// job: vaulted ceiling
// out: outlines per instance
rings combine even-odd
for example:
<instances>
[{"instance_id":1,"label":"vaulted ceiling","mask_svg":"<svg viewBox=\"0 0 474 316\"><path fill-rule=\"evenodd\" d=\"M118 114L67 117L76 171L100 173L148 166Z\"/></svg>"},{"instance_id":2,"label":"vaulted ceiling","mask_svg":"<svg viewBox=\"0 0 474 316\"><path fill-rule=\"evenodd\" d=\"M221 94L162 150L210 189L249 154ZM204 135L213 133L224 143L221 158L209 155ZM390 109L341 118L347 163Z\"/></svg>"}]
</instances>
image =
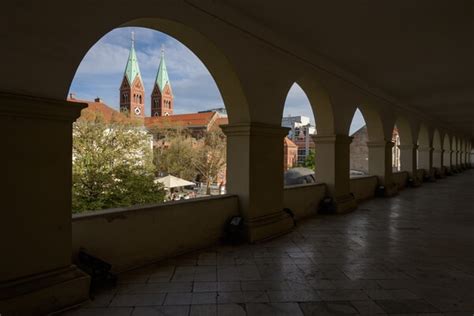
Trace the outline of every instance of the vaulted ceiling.
<instances>
[{"instance_id":1,"label":"vaulted ceiling","mask_svg":"<svg viewBox=\"0 0 474 316\"><path fill-rule=\"evenodd\" d=\"M359 77L370 85L381 89L407 105L417 108L448 124L453 125L474 137L474 0L445 1L441 0L416 0L380 1L362 0L354 1L342 0L320 1L304 0L280 1L223 0L226 5L276 33L284 36L327 58L337 65Z\"/></svg>"}]
</instances>

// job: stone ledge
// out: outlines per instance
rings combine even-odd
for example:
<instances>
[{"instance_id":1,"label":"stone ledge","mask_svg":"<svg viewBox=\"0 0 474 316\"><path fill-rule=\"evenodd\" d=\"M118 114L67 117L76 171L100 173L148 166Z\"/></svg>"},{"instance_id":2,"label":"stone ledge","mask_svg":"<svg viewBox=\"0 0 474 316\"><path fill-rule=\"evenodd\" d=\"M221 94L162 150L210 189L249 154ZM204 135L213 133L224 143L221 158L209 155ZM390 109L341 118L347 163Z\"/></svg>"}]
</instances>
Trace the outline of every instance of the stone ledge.
<instances>
[{"instance_id":1,"label":"stone ledge","mask_svg":"<svg viewBox=\"0 0 474 316\"><path fill-rule=\"evenodd\" d=\"M47 120L55 120L72 122L80 116L81 112L86 106L85 104L77 102L69 102L65 100L60 100L43 98L30 96L5 93L0 92L0 116L15 118L35 118Z\"/></svg>"}]
</instances>

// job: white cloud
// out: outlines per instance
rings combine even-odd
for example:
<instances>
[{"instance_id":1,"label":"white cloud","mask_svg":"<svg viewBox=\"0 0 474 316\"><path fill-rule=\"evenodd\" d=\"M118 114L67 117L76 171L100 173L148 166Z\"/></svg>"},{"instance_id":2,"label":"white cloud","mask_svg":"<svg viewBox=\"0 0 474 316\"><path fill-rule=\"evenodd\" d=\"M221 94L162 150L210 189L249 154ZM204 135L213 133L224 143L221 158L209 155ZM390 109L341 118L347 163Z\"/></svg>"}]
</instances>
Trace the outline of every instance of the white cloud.
<instances>
[{"instance_id":1,"label":"white cloud","mask_svg":"<svg viewBox=\"0 0 474 316\"><path fill-rule=\"evenodd\" d=\"M126 27L113 30L100 39L89 51L84 58L79 67L70 89L81 99L92 99L99 96L109 105L118 109L118 91L126 64L130 47L130 34L133 29L135 33L135 45L140 68L146 91L146 111L149 116L150 111L149 107L150 97L159 63L162 45L164 46L166 62L175 98L175 113L187 113L224 105L216 84L205 66L194 53L185 46L173 38L161 32L143 28L132 28ZM289 91L285 104L283 115L303 115L309 117L314 125L314 116L308 99L303 90L295 83ZM361 113L357 109L351 127L351 133L365 124Z\"/></svg>"},{"instance_id":2,"label":"white cloud","mask_svg":"<svg viewBox=\"0 0 474 316\"><path fill-rule=\"evenodd\" d=\"M353 134L356 131L366 124L362 114L360 110L357 108L354 114L350 128L349 135Z\"/></svg>"},{"instance_id":3,"label":"white cloud","mask_svg":"<svg viewBox=\"0 0 474 316\"><path fill-rule=\"evenodd\" d=\"M108 33L91 48L84 58L79 67L70 89L71 91L76 93L78 98L87 99L92 99L99 95L108 104L118 109L118 91L122 78L129 52L130 44L130 34L133 29L135 32L137 56L147 96L146 101L147 113L150 113L149 106L149 96L152 90L160 59L162 43L165 49L165 56L168 70L175 98L175 109L176 113L193 112L224 104L221 97L216 84L204 65L192 52L179 42L163 33L147 29L140 28L120 28Z\"/></svg>"},{"instance_id":4,"label":"white cloud","mask_svg":"<svg viewBox=\"0 0 474 316\"><path fill-rule=\"evenodd\" d=\"M129 53L128 49L112 44L104 42L99 42L91 48L82 61L78 68L76 75L77 76L92 74L118 74L123 73Z\"/></svg>"},{"instance_id":5,"label":"white cloud","mask_svg":"<svg viewBox=\"0 0 474 316\"><path fill-rule=\"evenodd\" d=\"M312 109L311 108L310 103L306 95L299 85L295 83L290 89L287 96L284 109L283 116L297 116L302 115L310 118L313 125L315 121Z\"/></svg>"}]
</instances>

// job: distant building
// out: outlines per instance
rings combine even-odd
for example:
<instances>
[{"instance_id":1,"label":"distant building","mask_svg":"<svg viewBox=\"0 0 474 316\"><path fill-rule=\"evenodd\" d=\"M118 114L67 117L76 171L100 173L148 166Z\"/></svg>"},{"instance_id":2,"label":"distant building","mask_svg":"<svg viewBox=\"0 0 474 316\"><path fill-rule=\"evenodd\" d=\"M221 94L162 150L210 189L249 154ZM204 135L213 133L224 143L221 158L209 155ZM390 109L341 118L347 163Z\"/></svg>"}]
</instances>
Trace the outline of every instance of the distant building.
<instances>
[{"instance_id":1,"label":"distant building","mask_svg":"<svg viewBox=\"0 0 474 316\"><path fill-rule=\"evenodd\" d=\"M284 140L284 171L285 171L296 166L298 159L298 148L296 144L287 137L285 137Z\"/></svg>"},{"instance_id":2,"label":"distant building","mask_svg":"<svg viewBox=\"0 0 474 316\"><path fill-rule=\"evenodd\" d=\"M360 128L360 129L356 130L353 134L349 135L352 137L352 141L350 145L350 169L353 173L355 171L361 172L368 175L368 149L367 145L368 137L367 126L365 125Z\"/></svg>"},{"instance_id":3,"label":"distant building","mask_svg":"<svg viewBox=\"0 0 474 316\"><path fill-rule=\"evenodd\" d=\"M368 159L368 154L369 154L367 145L368 137L367 126L365 125L350 135L353 139L350 145L350 168L351 172L358 171L368 175L369 164ZM392 149L392 165L393 171L400 171L400 149L397 147L400 143L400 138L398 133L398 129L394 128L392 136L392 141L394 145Z\"/></svg>"},{"instance_id":4,"label":"distant building","mask_svg":"<svg viewBox=\"0 0 474 316\"><path fill-rule=\"evenodd\" d=\"M302 164L311 150L315 151L315 144L311 136L316 134L316 130L315 126L311 125L310 118L303 116L288 116L282 118L282 126L290 128L289 132L288 137L298 148L297 159L297 164Z\"/></svg>"},{"instance_id":5,"label":"distant building","mask_svg":"<svg viewBox=\"0 0 474 316\"><path fill-rule=\"evenodd\" d=\"M206 132L225 124L227 124L227 118L221 118L219 114L215 112L206 112L204 113L192 113L164 116L146 117L144 121L146 128L156 135L160 129L174 129L178 128L187 129L193 137L200 138L204 136Z\"/></svg>"},{"instance_id":6,"label":"distant building","mask_svg":"<svg viewBox=\"0 0 474 316\"><path fill-rule=\"evenodd\" d=\"M208 109L209 110L198 111L198 113L201 113L214 112L218 113L220 117L228 117L227 111L226 108L222 107L218 107L220 108L216 108Z\"/></svg>"}]
</instances>

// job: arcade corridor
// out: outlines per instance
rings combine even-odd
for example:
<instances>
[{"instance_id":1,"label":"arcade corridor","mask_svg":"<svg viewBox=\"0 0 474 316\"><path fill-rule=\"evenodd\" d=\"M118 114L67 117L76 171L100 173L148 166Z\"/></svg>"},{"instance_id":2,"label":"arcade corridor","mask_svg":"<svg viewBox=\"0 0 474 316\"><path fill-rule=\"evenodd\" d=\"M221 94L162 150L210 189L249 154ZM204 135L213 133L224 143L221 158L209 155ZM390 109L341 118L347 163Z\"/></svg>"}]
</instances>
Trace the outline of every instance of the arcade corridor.
<instances>
[{"instance_id":1,"label":"arcade corridor","mask_svg":"<svg viewBox=\"0 0 474 316\"><path fill-rule=\"evenodd\" d=\"M100 293L94 301L64 315L291 315L392 314L471 315L474 310L474 237L472 228L474 223L474 169L434 183L426 183L422 188L402 190L397 197L372 199L360 205L356 211L346 215L318 216L299 223L295 232L267 242L236 247L223 246L205 250L120 275L120 284L116 289Z\"/></svg>"}]
</instances>

